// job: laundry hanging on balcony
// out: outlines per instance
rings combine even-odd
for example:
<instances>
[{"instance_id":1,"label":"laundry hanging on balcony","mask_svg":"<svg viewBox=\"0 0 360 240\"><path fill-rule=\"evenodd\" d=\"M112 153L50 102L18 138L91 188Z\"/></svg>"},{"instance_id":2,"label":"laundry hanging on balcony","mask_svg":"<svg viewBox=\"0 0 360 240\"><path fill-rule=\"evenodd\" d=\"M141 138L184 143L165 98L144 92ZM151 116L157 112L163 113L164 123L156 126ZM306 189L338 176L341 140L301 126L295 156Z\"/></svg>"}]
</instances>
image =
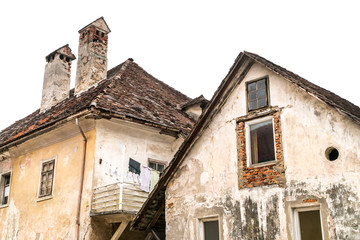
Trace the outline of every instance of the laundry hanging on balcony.
<instances>
[{"instance_id":1,"label":"laundry hanging on balcony","mask_svg":"<svg viewBox=\"0 0 360 240\"><path fill-rule=\"evenodd\" d=\"M142 165L141 167L140 180L140 189L144 191L149 192L150 190L150 185L151 173L151 169L148 167Z\"/></svg>"},{"instance_id":2,"label":"laundry hanging on balcony","mask_svg":"<svg viewBox=\"0 0 360 240\"><path fill-rule=\"evenodd\" d=\"M159 179L160 173L159 171L152 169L151 170L150 186L150 193L154 188Z\"/></svg>"}]
</instances>

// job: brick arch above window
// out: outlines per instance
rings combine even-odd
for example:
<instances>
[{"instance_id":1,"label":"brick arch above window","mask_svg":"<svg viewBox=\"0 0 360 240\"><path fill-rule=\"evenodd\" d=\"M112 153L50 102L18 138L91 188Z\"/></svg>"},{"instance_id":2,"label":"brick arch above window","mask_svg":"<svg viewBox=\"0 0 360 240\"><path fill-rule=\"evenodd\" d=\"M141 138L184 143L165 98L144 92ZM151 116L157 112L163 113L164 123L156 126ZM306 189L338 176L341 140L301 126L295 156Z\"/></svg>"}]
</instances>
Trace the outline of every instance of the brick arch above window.
<instances>
[{"instance_id":1,"label":"brick arch above window","mask_svg":"<svg viewBox=\"0 0 360 240\"><path fill-rule=\"evenodd\" d=\"M262 113L250 114L237 119L237 125L236 129L237 135L238 168L238 181L239 189L271 185L285 186L285 172L282 149L281 127L280 116L281 111L278 107ZM245 126L247 126L249 122L261 123L263 118L265 122L269 122L269 119L272 119L273 133L273 142L272 142L274 149L274 159L269 159L262 162L254 162L254 157L250 162L252 150L248 150L254 147L249 145L255 143L249 139L250 134L245 133L251 128Z\"/></svg>"}]
</instances>

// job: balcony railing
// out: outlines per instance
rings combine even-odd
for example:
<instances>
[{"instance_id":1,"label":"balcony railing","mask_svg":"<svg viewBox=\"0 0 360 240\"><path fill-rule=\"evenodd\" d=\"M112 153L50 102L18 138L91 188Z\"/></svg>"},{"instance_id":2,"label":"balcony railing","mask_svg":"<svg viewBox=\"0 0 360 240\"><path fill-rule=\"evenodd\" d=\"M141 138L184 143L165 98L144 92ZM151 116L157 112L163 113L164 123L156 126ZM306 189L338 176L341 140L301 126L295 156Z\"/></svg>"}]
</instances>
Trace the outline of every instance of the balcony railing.
<instances>
[{"instance_id":1,"label":"balcony railing","mask_svg":"<svg viewBox=\"0 0 360 240\"><path fill-rule=\"evenodd\" d=\"M142 205L150 194L140 189L139 184L135 183L123 182L119 183L111 184L95 188L94 190L92 204L92 212L95 213L112 212L121 210L127 212L132 212L136 213L140 209Z\"/></svg>"}]
</instances>

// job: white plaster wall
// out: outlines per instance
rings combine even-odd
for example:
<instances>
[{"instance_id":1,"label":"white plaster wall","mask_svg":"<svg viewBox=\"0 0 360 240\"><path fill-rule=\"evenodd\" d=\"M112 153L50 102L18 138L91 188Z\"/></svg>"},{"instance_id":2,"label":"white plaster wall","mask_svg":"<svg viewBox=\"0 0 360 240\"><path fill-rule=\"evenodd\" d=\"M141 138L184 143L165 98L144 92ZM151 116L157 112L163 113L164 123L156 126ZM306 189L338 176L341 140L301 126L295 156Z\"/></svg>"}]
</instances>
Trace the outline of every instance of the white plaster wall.
<instances>
[{"instance_id":1,"label":"white plaster wall","mask_svg":"<svg viewBox=\"0 0 360 240\"><path fill-rule=\"evenodd\" d=\"M360 190L357 183L359 180L360 150L360 127L333 109L286 80L255 63L243 81L232 93L225 104L193 147L168 187L166 195L167 238L172 239L196 239L197 233L197 219L204 217L215 215L219 216L222 239L253 239L261 235L241 237L243 233L254 231L253 227L258 227L262 237L273 236L268 239L288 239L286 210L283 202L293 200L301 196L315 196L319 198L324 198L329 209L328 221L330 238L360 238L358 228L360 214L359 209ZM269 75L271 105L283 108L281 115L281 124L285 167L287 184L285 188L274 186L238 190L236 124L234 118L246 115L246 105L245 82ZM328 146L334 146L340 151L340 158L332 163L326 159L324 153ZM346 207L336 209L339 201L337 194L349 196L350 216L342 210ZM257 211L256 218L260 223L256 226L249 218L253 210ZM277 229L268 230L270 222L275 219ZM273 219L266 217L272 215Z\"/></svg>"},{"instance_id":2,"label":"white plaster wall","mask_svg":"<svg viewBox=\"0 0 360 240\"><path fill-rule=\"evenodd\" d=\"M94 177L94 187L101 186L117 182L121 179L121 174L126 174L128 171L129 157L139 162L144 166L148 166L148 158L162 161L166 163L170 161L179 146L180 139L159 133L160 130L129 122L121 121L98 120L96 124L96 141ZM102 159L101 165L100 163L100 159Z\"/></svg>"}]
</instances>

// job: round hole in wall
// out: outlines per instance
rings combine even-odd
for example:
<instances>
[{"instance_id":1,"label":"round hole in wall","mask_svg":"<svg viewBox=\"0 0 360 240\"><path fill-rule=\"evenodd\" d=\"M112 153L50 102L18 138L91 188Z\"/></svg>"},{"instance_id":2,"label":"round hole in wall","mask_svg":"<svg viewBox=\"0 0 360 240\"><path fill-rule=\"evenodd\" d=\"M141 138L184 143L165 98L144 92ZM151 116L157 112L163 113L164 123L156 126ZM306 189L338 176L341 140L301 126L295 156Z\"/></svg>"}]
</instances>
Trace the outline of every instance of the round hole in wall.
<instances>
[{"instance_id":1,"label":"round hole in wall","mask_svg":"<svg viewBox=\"0 0 360 240\"><path fill-rule=\"evenodd\" d=\"M61 53L60 58L62 61L64 58L64 57Z\"/></svg>"},{"instance_id":2,"label":"round hole in wall","mask_svg":"<svg viewBox=\"0 0 360 240\"><path fill-rule=\"evenodd\" d=\"M338 159L339 155L339 153L337 149L333 147L330 147L326 149L325 154L326 158L330 161L336 161L334 160Z\"/></svg>"},{"instance_id":3,"label":"round hole in wall","mask_svg":"<svg viewBox=\"0 0 360 240\"><path fill-rule=\"evenodd\" d=\"M66 58L66 62L70 62L70 60L67 56Z\"/></svg>"}]
</instances>

